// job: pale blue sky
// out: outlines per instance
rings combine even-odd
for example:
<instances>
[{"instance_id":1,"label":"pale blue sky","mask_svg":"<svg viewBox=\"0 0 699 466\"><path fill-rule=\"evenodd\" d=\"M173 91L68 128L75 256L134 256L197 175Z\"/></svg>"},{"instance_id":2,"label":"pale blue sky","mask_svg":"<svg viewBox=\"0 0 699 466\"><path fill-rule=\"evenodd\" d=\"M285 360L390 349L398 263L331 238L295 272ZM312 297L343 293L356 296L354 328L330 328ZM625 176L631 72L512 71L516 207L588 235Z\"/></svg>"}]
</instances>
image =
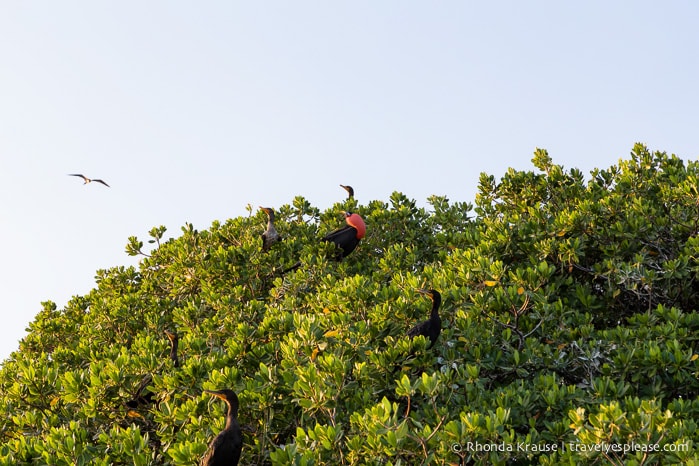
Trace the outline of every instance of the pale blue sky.
<instances>
[{"instance_id":1,"label":"pale blue sky","mask_svg":"<svg viewBox=\"0 0 699 466\"><path fill-rule=\"evenodd\" d=\"M509 166L527 170L535 147L547 148L556 163L585 170L610 165L627 156L635 141L693 160L699 153L697 114L699 107L699 4L690 1L560 2L381 1L327 2L34 1L1 3L0 8L0 240L4 250L0 279L0 360L10 355L44 300L53 299L61 308L72 295L87 293L93 286L96 269L136 263L123 252L129 235L146 239L149 228L162 224L168 227L167 237L178 236L185 221L205 230L213 221L246 214L246 204L277 206L300 194L322 209L345 197L339 183L354 185L359 201L386 200L394 189L424 204L429 194L447 195L452 201L473 201L480 171L501 176ZM86 185L67 173L81 173L106 180L112 187Z\"/></svg>"}]
</instances>

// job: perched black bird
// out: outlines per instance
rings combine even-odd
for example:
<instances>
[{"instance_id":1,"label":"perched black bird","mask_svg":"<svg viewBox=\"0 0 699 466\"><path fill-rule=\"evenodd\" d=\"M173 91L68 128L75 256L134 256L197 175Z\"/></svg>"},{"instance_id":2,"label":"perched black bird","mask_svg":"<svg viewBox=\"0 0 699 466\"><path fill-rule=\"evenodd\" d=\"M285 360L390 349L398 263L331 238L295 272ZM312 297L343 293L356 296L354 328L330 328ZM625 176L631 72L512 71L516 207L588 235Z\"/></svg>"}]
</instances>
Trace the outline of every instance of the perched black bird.
<instances>
[{"instance_id":1,"label":"perched black bird","mask_svg":"<svg viewBox=\"0 0 699 466\"><path fill-rule=\"evenodd\" d=\"M366 226L361 216L348 212L344 212L346 224L346 226L331 232L324 236L321 240L335 243L339 248L333 259L340 261L354 250L366 233ZM301 264L300 260L290 267L286 268L283 272L284 273L297 269Z\"/></svg>"},{"instance_id":2,"label":"perched black bird","mask_svg":"<svg viewBox=\"0 0 699 466\"><path fill-rule=\"evenodd\" d=\"M173 362L173 367L179 367L180 364L177 352L178 350L178 344L179 338L177 334L166 330L164 332L170 341L171 345L170 358Z\"/></svg>"},{"instance_id":3,"label":"perched black bird","mask_svg":"<svg viewBox=\"0 0 699 466\"><path fill-rule=\"evenodd\" d=\"M152 382L152 375L148 372L142 378L133 398L124 404L130 409L136 409L144 407L150 404L154 401L154 394L147 388ZM179 367L179 361L177 353L178 347L178 338L177 334L165 330L164 332L170 341L171 347L169 358L173 361L174 367ZM159 371L162 367L162 363L158 369Z\"/></svg>"},{"instance_id":4,"label":"perched black bird","mask_svg":"<svg viewBox=\"0 0 699 466\"><path fill-rule=\"evenodd\" d=\"M217 435L211 443L208 451L202 461L201 466L234 466L238 465L242 449L242 433L237 419L237 415L239 406L238 397L232 390L224 389L225 390L214 391L204 390L204 391L225 401L228 405L225 428Z\"/></svg>"},{"instance_id":5,"label":"perched black bird","mask_svg":"<svg viewBox=\"0 0 699 466\"><path fill-rule=\"evenodd\" d=\"M344 185L340 184L340 188L341 187L347 191L348 195L348 199L352 199L354 196L354 191L352 187L348 185Z\"/></svg>"},{"instance_id":6,"label":"perched black bird","mask_svg":"<svg viewBox=\"0 0 699 466\"><path fill-rule=\"evenodd\" d=\"M263 246L262 247L263 251L269 250L273 244L281 240L281 238L276 229L274 225L275 215L273 209L265 207L259 207L266 213L268 217L267 229L262 235Z\"/></svg>"},{"instance_id":7,"label":"perched black bird","mask_svg":"<svg viewBox=\"0 0 699 466\"><path fill-rule=\"evenodd\" d=\"M108 187L110 187L107 183L100 179L91 179L81 174L70 174L67 176L74 176L83 178L84 182L84 184L87 184L91 182L95 182L100 183Z\"/></svg>"},{"instance_id":8,"label":"perched black bird","mask_svg":"<svg viewBox=\"0 0 699 466\"><path fill-rule=\"evenodd\" d=\"M347 225L324 236L321 241L327 241L335 243L340 249L335 257L338 261L347 256L354 250L366 233L366 226L361 216L357 214L349 212L345 212L345 218Z\"/></svg>"},{"instance_id":9,"label":"perched black bird","mask_svg":"<svg viewBox=\"0 0 699 466\"><path fill-rule=\"evenodd\" d=\"M126 407L132 410L143 408L151 404L154 399L154 393L146 388L152 383L152 375L149 373L144 375L132 399L125 402Z\"/></svg>"},{"instance_id":10,"label":"perched black bird","mask_svg":"<svg viewBox=\"0 0 699 466\"><path fill-rule=\"evenodd\" d=\"M430 340L430 348L435 344L441 332L441 319L439 316L438 312L441 302L441 296L439 292L433 289L427 290L419 289L418 292L429 296L433 302L431 313L429 319L419 323L409 330L406 334L412 338L419 335L423 335Z\"/></svg>"}]
</instances>

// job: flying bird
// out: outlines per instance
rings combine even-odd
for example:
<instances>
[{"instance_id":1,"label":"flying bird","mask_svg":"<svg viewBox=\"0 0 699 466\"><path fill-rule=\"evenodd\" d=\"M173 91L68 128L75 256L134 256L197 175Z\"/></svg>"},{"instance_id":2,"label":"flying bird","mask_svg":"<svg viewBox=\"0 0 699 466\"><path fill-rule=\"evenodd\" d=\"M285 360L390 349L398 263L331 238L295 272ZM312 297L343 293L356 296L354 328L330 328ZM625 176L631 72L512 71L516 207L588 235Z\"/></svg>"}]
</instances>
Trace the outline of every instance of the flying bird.
<instances>
[{"instance_id":1,"label":"flying bird","mask_svg":"<svg viewBox=\"0 0 699 466\"><path fill-rule=\"evenodd\" d=\"M80 177L84 180L84 184L87 184L91 182L95 182L100 183L108 187L110 187L106 182L100 179L91 179L81 174L70 174L67 176L73 176Z\"/></svg>"},{"instance_id":2,"label":"flying bird","mask_svg":"<svg viewBox=\"0 0 699 466\"><path fill-rule=\"evenodd\" d=\"M263 207L260 206L260 209L266 213L268 217L267 229L262 235L263 246L262 247L263 251L267 251L271 248L273 244L281 240L281 238L276 229L274 225L275 216L273 208Z\"/></svg>"},{"instance_id":3,"label":"flying bird","mask_svg":"<svg viewBox=\"0 0 699 466\"><path fill-rule=\"evenodd\" d=\"M441 296L439 292L433 289L428 290L420 289L417 291L430 297L433 303L431 313L429 319L419 323L409 330L406 334L412 338L421 334L430 340L430 348L435 344L441 332L441 319L439 316L438 312L441 302Z\"/></svg>"},{"instance_id":4,"label":"flying bird","mask_svg":"<svg viewBox=\"0 0 699 466\"><path fill-rule=\"evenodd\" d=\"M241 454L243 441L242 434L237 418L239 403L237 395L231 390L225 389L216 391L204 390L207 393L217 397L225 401L228 406L225 428L217 435L211 443L208 451L202 461L201 466L237 466L239 462Z\"/></svg>"}]
</instances>

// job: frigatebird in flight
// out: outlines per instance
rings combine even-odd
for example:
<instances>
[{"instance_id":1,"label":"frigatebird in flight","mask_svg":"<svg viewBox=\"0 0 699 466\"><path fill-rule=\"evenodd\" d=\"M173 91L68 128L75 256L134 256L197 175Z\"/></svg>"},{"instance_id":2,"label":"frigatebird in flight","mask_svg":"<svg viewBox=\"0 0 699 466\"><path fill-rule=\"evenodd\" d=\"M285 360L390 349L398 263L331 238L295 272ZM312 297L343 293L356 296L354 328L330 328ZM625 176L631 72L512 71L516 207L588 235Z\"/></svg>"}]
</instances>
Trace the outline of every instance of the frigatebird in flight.
<instances>
[{"instance_id":1,"label":"frigatebird in flight","mask_svg":"<svg viewBox=\"0 0 699 466\"><path fill-rule=\"evenodd\" d=\"M69 174L69 176L74 176L83 178L84 182L84 184L87 184L91 182L95 182L100 183L108 187L110 187L106 182L100 179L91 179L81 174Z\"/></svg>"}]
</instances>

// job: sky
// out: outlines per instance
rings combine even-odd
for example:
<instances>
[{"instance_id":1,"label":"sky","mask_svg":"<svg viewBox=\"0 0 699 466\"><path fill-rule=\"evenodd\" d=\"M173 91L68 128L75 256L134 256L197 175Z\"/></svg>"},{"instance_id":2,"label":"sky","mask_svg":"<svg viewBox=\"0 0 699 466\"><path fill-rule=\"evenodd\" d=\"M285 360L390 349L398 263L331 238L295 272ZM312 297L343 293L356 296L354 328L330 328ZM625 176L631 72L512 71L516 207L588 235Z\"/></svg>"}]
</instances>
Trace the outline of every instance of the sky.
<instances>
[{"instance_id":1,"label":"sky","mask_svg":"<svg viewBox=\"0 0 699 466\"><path fill-rule=\"evenodd\" d=\"M0 362L9 356L46 299L62 308L73 295L84 295L95 287L95 271L138 262L124 252L129 235L146 241L151 227L166 225L165 238L177 237L186 221L201 231L216 221L247 214L246 206L280 206L300 194L321 210L346 197L339 184L352 184L360 203L387 199L396 190L426 206L429 195L445 195L452 201L474 201L480 172L501 177L509 167L529 171L535 148L546 148L556 163L588 173L595 167L606 168L627 157L635 142L693 161L699 154L697 111L699 107L699 3L688 1L530 1L372 1L334 2L148 1L96 2L72 1L1 2L0 9L0 239L3 249L0 283ZM85 185L70 172L104 179L111 188L94 183Z\"/></svg>"}]
</instances>

